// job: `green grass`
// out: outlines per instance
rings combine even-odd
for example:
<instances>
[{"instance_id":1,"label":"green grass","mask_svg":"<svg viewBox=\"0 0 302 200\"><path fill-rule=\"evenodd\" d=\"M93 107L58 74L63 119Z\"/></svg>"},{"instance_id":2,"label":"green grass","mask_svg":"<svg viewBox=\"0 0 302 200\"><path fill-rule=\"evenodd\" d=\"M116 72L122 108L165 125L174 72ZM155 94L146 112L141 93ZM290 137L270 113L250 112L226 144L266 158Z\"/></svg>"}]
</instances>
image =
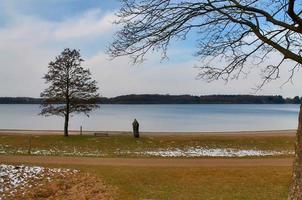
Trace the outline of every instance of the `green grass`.
<instances>
[{"instance_id":1,"label":"green grass","mask_svg":"<svg viewBox=\"0 0 302 200\"><path fill-rule=\"evenodd\" d=\"M138 139L134 139L131 135L122 135L111 135L108 137L82 136L73 136L65 137L57 135L34 136L22 135L0 135L0 153L15 154L27 154L30 144L29 138L31 138L31 151L43 150L47 151L52 150L59 152L63 151L68 152L100 152L103 157L141 157L144 155L137 155L133 153L126 154L118 153L127 151L136 152L163 149L169 149L195 147L218 148L252 149L261 150L292 151L294 150L294 145L295 137L291 136L263 136L249 135L213 136L209 135L193 136L143 136Z\"/></svg>"}]
</instances>

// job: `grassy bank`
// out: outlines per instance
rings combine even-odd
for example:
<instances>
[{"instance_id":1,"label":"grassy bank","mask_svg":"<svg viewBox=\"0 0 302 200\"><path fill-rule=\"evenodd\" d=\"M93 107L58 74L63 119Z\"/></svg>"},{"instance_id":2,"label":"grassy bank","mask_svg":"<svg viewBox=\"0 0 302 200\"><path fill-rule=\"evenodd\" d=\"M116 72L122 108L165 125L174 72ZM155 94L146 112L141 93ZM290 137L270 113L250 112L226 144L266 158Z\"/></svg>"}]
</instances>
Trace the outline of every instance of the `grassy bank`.
<instances>
[{"instance_id":1,"label":"grassy bank","mask_svg":"<svg viewBox=\"0 0 302 200\"><path fill-rule=\"evenodd\" d=\"M294 149L294 143L295 139L294 135L252 135L254 134L246 135L183 135L179 136L175 135L155 136L149 136L145 135L138 139L134 139L130 134L111 135L103 137L73 135L67 138L60 135L31 135L26 135L0 134L0 154L25 154L48 155L92 156L111 157L157 157L160 155L154 154L142 154L139 152L152 152L168 150L179 150L179 151L192 148L207 149L223 149L246 150L279 151L292 152Z\"/></svg>"}]
</instances>

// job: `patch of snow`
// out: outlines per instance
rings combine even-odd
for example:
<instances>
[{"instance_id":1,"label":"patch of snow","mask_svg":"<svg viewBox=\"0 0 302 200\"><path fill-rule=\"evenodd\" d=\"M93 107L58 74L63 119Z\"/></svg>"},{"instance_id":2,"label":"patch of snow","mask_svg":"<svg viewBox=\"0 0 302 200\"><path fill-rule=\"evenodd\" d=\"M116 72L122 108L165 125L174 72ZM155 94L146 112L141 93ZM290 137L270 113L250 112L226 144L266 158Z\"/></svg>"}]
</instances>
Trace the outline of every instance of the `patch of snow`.
<instances>
[{"instance_id":1,"label":"patch of snow","mask_svg":"<svg viewBox=\"0 0 302 200\"><path fill-rule=\"evenodd\" d=\"M229 148L214 148L210 149L201 147L189 147L191 148L181 149L177 148L173 149L163 149L151 151L145 151L131 152L133 153L139 155L153 156L166 157L242 157L255 156L259 157L266 156L285 155L289 155L295 153L293 152L287 151L283 151L261 150L254 150L252 149L248 150L244 150ZM129 154L130 152L126 151L122 153L124 153Z\"/></svg>"},{"instance_id":2,"label":"patch of snow","mask_svg":"<svg viewBox=\"0 0 302 200\"><path fill-rule=\"evenodd\" d=\"M135 150L137 151L129 150L124 150L118 149L113 153L118 156L127 155L139 155L146 156L169 157L243 157L252 156L256 157L265 156L288 155L294 154L294 151L287 151L265 150L245 149L245 150L233 148L214 148L195 146L197 147L174 148L170 148L150 150ZM54 148L48 150L35 148L31 149L31 155L56 156L65 156L88 157L103 157L108 155L99 150L91 151L85 151L80 149L66 150L58 149L54 147ZM15 149L4 145L0 146L0 154L8 155L17 154L24 155L28 155L28 149L23 149L17 148Z\"/></svg>"},{"instance_id":3,"label":"patch of snow","mask_svg":"<svg viewBox=\"0 0 302 200\"><path fill-rule=\"evenodd\" d=\"M17 166L11 165L0 164L0 200L1 200L7 197L13 197L15 193L19 192L23 194L26 188L30 188L34 186L34 180L41 180L45 178L49 181L51 181L51 178L56 174L65 175L79 172L76 170L64 169L56 168L52 169L36 166L27 166L21 165Z\"/></svg>"},{"instance_id":4,"label":"patch of snow","mask_svg":"<svg viewBox=\"0 0 302 200\"><path fill-rule=\"evenodd\" d=\"M33 148L30 152L31 155L35 155L52 156L70 156L89 157L97 157L104 156L106 155L99 150L91 151L84 151L73 149L73 151L62 150L56 149L57 148L47 150L43 149L37 149ZM27 155L29 154L28 149L17 148L17 149L12 148L8 148L8 146L1 146L0 144L0 154L7 155L16 154L23 155Z\"/></svg>"}]
</instances>

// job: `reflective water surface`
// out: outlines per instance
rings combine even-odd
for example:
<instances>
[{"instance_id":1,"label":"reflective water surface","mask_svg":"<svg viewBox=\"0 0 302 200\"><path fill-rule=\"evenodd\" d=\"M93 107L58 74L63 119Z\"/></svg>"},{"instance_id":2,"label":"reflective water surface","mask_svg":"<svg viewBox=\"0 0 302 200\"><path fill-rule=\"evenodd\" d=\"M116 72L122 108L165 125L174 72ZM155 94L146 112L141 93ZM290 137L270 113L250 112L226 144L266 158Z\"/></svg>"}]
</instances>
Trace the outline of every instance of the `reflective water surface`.
<instances>
[{"instance_id":1,"label":"reflective water surface","mask_svg":"<svg viewBox=\"0 0 302 200\"><path fill-rule=\"evenodd\" d=\"M253 130L271 130L294 129L297 127L298 113L299 105L294 105L284 104L280 105L274 104L257 105L253 104L230 104L232 105L218 104L209 105L205 104L200 105L101 105L101 109L96 111L92 112L89 118L84 115L76 115L71 118L70 125L70 129L78 129L82 125L84 130L121 131L126 131L131 130L131 124L134 118L138 120L142 131L230 131ZM60 117L45 117L37 115L40 110L39 105L12 105L0 104L0 129L48 129L55 130L62 129L64 120Z\"/></svg>"}]
</instances>

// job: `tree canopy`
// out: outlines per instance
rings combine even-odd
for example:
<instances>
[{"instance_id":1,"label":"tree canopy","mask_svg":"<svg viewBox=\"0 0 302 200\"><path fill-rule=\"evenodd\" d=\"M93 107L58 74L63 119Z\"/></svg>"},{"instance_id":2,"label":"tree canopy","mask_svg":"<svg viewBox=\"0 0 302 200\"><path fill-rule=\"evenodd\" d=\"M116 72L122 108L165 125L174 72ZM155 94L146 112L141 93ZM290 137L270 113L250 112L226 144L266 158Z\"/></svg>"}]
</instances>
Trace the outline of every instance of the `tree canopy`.
<instances>
[{"instance_id":1,"label":"tree canopy","mask_svg":"<svg viewBox=\"0 0 302 200\"><path fill-rule=\"evenodd\" d=\"M67 48L60 55L55 58L55 61L51 61L48 66L48 71L43 78L49 86L41 94L43 101L41 105L42 110L40 114L45 116L54 115L65 116L65 135L68 135L68 127L69 115L72 113L83 113L88 116L89 112L100 107L96 103L97 98L99 97L97 84L95 80L92 80L90 71L88 69L84 69L81 65L84 60L82 59L79 51L75 50L71 50Z\"/></svg>"}]
</instances>

